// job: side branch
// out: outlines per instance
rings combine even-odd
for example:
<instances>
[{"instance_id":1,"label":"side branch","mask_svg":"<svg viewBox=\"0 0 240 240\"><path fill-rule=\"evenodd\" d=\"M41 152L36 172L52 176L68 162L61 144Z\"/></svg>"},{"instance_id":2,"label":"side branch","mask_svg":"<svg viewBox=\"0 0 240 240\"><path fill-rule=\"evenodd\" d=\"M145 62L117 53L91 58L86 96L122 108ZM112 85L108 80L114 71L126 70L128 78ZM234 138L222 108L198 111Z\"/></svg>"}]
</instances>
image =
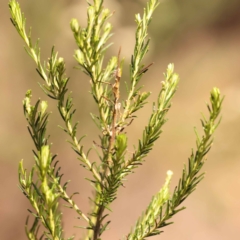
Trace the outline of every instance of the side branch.
<instances>
[{"instance_id":1,"label":"side branch","mask_svg":"<svg viewBox=\"0 0 240 240\"><path fill-rule=\"evenodd\" d=\"M37 71L42 79L45 81L46 85L39 85L42 89L49 97L53 99L58 100L58 108L61 115L66 125L65 133L66 131L73 141L74 149L81 158L82 162L86 165L88 170L92 172L93 176L96 180L100 182L101 178L97 171L91 162L87 158L83 151L82 147L76 137L77 123L73 126L71 122L72 117L76 110L71 111L72 105L72 99L69 95L66 101L63 100L68 90L67 88L67 84L69 80L65 75L65 64L63 58L58 58L57 54L52 47L51 57L48 59L47 66L48 67L42 66L41 62L40 53L40 49L38 45L38 40L34 47L31 40L31 31L27 35L25 27L26 20L21 10L19 4L14 0L9 1L9 6L11 14L11 21L21 37L22 37L27 46L25 49L32 59L33 59L37 66Z\"/></svg>"},{"instance_id":2,"label":"side branch","mask_svg":"<svg viewBox=\"0 0 240 240\"><path fill-rule=\"evenodd\" d=\"M212 136L214 132L219 124L221 119L217 120L220 113L223 99L220 95L219 89L215 88L211 92L210 100L212 105L207 105L209 112L209 117L207 120L204 116L201 120L204 133L201 139L199 137L196 133L197 142L197 148L194 153L192 149L192 153L188 161L188 167L184 166L181 179L180 177L178 186L176 186L174 192L171 197L169 196L163 201L159 201L159 199L165 199L163 198L159 198L160 195L158 194L154 196L152 201L142 217L139 218L135 227L126 239L131 240L142 240L148 237L156 235L162 233L161 228L162 228L172 223L167 221L181 210L185 209L185 207L179 207L182 202L194 191L199 183L204 177L204 173L201 174L200 172L205 162L207 154L211 147L213 140ZM153 208L153 203L155 204Z\"/></svg>"}]
</instances>

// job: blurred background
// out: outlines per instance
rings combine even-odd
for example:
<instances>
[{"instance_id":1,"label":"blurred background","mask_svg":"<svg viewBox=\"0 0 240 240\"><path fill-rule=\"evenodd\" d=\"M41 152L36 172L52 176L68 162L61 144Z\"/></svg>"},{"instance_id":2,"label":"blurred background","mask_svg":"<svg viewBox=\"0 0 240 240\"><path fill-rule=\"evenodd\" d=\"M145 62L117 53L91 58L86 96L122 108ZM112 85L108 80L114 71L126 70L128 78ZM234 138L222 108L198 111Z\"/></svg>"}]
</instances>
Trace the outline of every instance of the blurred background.
<instances>
[{"instance_id":1,"label":"blurred background","mask_svg":"<svg viewBox=\"0 0 240 240\"><path fill-rule=\"evenodd\" d=\"M129 177L125 184L125 188L121 188L117 199L112 206L113 212L110 217L112 221L110 230L105 233L104 239L121 239L127 234L152 197L162 187L168 169L173 170L172 190L178 182L183 166L195 145L194 126L201 132L200 118L202 112L207 114L205 102L209 100L209 92L214 86L219 87L225 97L222 113L222 121L216 132L214 144L203 170L207 174L197 189L183 204L187 209L173 217L174 224L164 229L164 233L151 239L212 240L239 239L240 231L239 215L240 211L240 126L240 0L210 0L167 0L161 2L154 15L149 31L151 39L150 50L144 62L146 65L154 61L154 64L142 79L145 91L153 91L148 105L138 113L138 118L128 129L130 145L137 144L152 108L152 102L156 100L163 78L163 73L170 62L174 63L176 72L180 75L181 81L168 116L169 120L163 128L164 132L144 164ZM6 0L0 0L0 71L1 75L0 102L1 113L0 122L0 190L0 240L26 239L24 226L29 206L28 202L18 188L18 162L23 158L26 169L30 169L33 164L32 150L34 146L27 131L22 109L22 100L27 89L33 89L33 102L40 98L49 102L49 108L52 112L49 124L53 153L57 153L65 180L72 179L68 189L69 193L77 191L81 193L74 198L84 212L88 212L89 208L88 196L92 194L92 188L84 178L90 175L81 167L70 147L66 142L67 136L56 126L62 124L54 101L46 97L37 84L41 80L36 73L34 63L24 51L23 42L9 21L10 16ZM98 130L90 120L89 112L97 112L89 92L89 81L83 73L75 69L76 63L72 56L76 48L69 25L71 18L77 18L84 27L86 22L86 2L81 0L32 1L21 0L20 4L27 19L27 27L32 26L33 43L39 36L42 56L42 60L48 58L53 44L60 55L65 58L67 66L67 75L71 77L69 89L73 91L74 102L77 109L75 120L80 120L78 136L87 135L84 143L88 149L98 137ZM141 12L147 0L107 0L104 5L116 13L111 19L114 28L113 45L109 49L107 57L117 54L119 47L122 46L122 56L125 57L124 80L128 81L129 71L129 63L134 43L134 33L135 29L134 14ZM83 221L76 220L76 214L63 207L66 238L74 234L78 240L83 234L82 230L71 227L84 225ZM91 159L96 160L93 153Z\"/></svg>"}]
</instances>

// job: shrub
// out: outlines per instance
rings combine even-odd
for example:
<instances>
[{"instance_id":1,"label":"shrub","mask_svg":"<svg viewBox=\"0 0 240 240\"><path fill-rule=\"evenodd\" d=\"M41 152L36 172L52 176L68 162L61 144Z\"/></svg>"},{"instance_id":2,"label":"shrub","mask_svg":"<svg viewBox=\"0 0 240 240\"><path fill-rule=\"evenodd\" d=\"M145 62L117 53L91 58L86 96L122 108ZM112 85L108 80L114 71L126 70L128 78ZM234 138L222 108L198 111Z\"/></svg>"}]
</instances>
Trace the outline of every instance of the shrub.
<instances>
[{"instance_id":1,"label":"shrub","mask_svg":"<svg viewBox=\"0 0 240 240\"><path fill-rule=\"evenodd\" d=\"M107 43L112 34L112 25L107 21L113 14L103 6L103 0L94 0L93 3L88 2L87 17L87 27L81 27L76 19L72 20L70 25L78 48L74 55L79 67L90 79L91 94L98 110L98 114L91 114L93 120L99 130L100 142L95 141L92 149L86 151L82 144L82 138L77 138L77 129L78 123L74 123L72 119L74 115L73 99L67 89L69 80L65 73L65 64L64 59L59 57L53 46L49 59L43 63L40 56L39 40L33 45L31 38L31 31L27 33L25 27L26 21L18 3L14 0L10 0L9 5L11 16L11 21L26 45L25 49L36 64L38 73L43 82L40 86L47 96L56 101L59 113L65 125L61 128L70 136L70 144L82 166L91 173L92 177L89 181L95 190L95 195L91 198L92 206L90 214L83 213L78 205L73 199L74 193L70 196L67 192L68 182L61 184L62 175L55 156L51 151L47 129L49 115L47 102L38 100L35 104L31 103L32 90L28 90L23 101L24 114L28 124L28 130L35 145L34 154L35 163L29 174L24 168L22 160L19 164L19 182L21 190L31 203L33 209L31 213L35 219L32 225L26 224L26 234L29 239L64 239L60 206L60 199L65 200L69 207L86 223L83 228L87 229L86 239L100 240L109 225L109 212L112 202L116 199L118 190L123 184L124 179L143 163L162 131L162 127L166 121L166 116L171 107L171 102L179 82L179 77L174 71L174 65L169 63L162 84L162 88L155 103L147 125L143 130L142 136L132 154L128 154L128 137L125 129L132 124L137 112L146 105L150 92L143 92L140 81L152 64L144 65L143 60L149 48L148 29L154 11L159 4L157 0L149 0L142 16L138 13L135 17L136 25L135 44L130 64L130 78L126 83L127 98L120 101L120 86L123 82L122 77L122 69L121 48L117 55L105 62L104 57L108 47ZM195 189L204 176L201 172L207 154L211 147L213 134L219 123L218 119L223 99L220 95L220 90L214 87L210 94L210 102L207 106L209 113L208 117L202 117L203 134L201 138L196 131L196 150L193 150L188 160L188 165L185 165L179 182L171 195L169 188L172 172L168 171L165 183L159 192L152 199L149 205L130 232L126 235L126 239L133 240L144 239L161 233L163 227L171 224L170 220L175 214L184 209L180 205ZM94 148L100 162L93 162L89 154Z\"/></svg>"}]
</instances>

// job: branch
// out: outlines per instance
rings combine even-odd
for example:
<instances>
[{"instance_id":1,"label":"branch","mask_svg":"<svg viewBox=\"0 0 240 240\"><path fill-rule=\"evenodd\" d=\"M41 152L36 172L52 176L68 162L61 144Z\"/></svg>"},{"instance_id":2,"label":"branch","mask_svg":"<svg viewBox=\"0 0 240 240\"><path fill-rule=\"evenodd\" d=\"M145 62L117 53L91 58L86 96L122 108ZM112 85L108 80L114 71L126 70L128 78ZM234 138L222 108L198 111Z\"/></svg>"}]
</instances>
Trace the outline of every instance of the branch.
<instances>
[{"instance_id":1,"label":"branch","mask_svg":"<svg viewBox=\"0 0 240 240\"><path fill-rule=\"evenodd\" d=\"M197 148L194 154L193 150L188 162L188 167L184 166L181 179L180 177L178 186L176 186L173 194L171 197L167 197L164 201L159 201L159 194L155 195L152 201L142 217L139 218L136 225L132 231L127 238L129 240L141 240L147 237L153 236L161 233L162 231L160 229L172 223L172 222L167 221L177 213L186 207L178 207L196 188L196 187L203 178L204 174L200 172L206 160L206 155L210 149L212 144L213 140L212 136L214 132L219 124L221 119L217 120L220 113L223 99L220 95L219 89L213 88L210 98L211 106L207 105L209 112L209 117L207 120L203 115L203 119L201 119L204 134L200 140L199 136L196 133L197 141ZM160 192L164 190L163 188Z\"/></svg>"}]
</instances>

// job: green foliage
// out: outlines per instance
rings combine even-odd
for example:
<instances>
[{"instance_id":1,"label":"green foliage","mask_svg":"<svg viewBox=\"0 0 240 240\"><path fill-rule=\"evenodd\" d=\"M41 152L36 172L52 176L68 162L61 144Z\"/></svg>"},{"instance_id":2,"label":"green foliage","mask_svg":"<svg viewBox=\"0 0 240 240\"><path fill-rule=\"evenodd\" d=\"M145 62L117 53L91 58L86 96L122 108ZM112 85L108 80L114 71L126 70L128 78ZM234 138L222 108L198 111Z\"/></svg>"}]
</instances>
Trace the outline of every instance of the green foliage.
<instances>
[{"instance_id":1,"label":"green foliage","mask_svg":"<svg viewBox=\"0 0 240 240\"><path fill-rule=\"evenodd\" d=\"M128 143L128 137L124 130L131 124L136 116L134 114L146 104L150 93L141 91L142 87L139 82L152 64L145 66L143 60L149 48L148 27L152 19L152 15L158 4L158 0L149 0L142 16L138 13L135 17L136 23L135 45L130 65L130 79L126 83L127 98L120 102L120 85L122 81L122 61L120 57L121 51L105 63L104 58L107 49L112 27L107 21L113 15L109 10L103 7L103 0L94 0L93 3L88 2L89 6L87 10L87 28L80 26L77 20L73 19L70 25L78 48L74 56L80 68L90 79L91 93L98 109L98 114L91 114L92 118L99 130L100 143L94 142L96 148L100 149L100 153L96 151L100 160L99 164L92 162L89 156L90 149L85 151L81 142L83 137L77 138L78 123L73 123L72 119L74 115L73 100L67 86L69 79L65 74L65 64L64 59L59 57L53 46L48 62L42 62L40 55L39 41L33 44L31 38L31 30L27 35L25 27L25 19L19 5L15 0L10 0L9 5L11 16L11 21L26 45L25 49L36 64L38 73L44 82L40 86L47 96L56 101L59 113L64 123L63 129L70 137L69 143L77 155L78 159L86 170L91 172L92 178L88 180L94 186L95 194L92 199L92 211L88 214L83 213L73 199L74 193L70 197L67 193L67 182L62 184L60 170L57 166L56 156L51 153L51 147L48 143L47 126L49 115L47 111L47 102L38 100L35 105L31 105L31 91L28 90L23 101L25 117L29 125L28 129L35 146L34 154L35 164L29 175L23 166L23 160L19 165L19 177L20 189L29 200L35 212L29 210L35 218L31 228L26 221L26 234L29 239L64 239L59 201L63 199L86 223L87 234L86 239L98 240L110 224L107 211L111 210L111 203L116 199L118 190L123 184L123 179L141 165L153 147L155 142L160 136L167 114L171 107L171 102L178 86L179 78L175 72L173 63L168 65L159 95L153 106L153 110L136 148L130 157L127 153ZM196 133L196 139L197 149L193 150L188 162L188 166L184 166L183 173L172 195L169 190L172 172L168 171L165 183L161 189L155 196L126 238L134 240L143 239L161 233L161 229L169 224L172 216L183 209L180 205L194 190L203 177L203 173L200 172L212 143L212 136L219 123L218 118L223 100L218 89L214 88L211 92L210 105L207 105L209 112L209 118L203 117L201 121L204 132L202 138ZM40 224L44 227L39 229Z\"/></svg>"}]
</instances>

